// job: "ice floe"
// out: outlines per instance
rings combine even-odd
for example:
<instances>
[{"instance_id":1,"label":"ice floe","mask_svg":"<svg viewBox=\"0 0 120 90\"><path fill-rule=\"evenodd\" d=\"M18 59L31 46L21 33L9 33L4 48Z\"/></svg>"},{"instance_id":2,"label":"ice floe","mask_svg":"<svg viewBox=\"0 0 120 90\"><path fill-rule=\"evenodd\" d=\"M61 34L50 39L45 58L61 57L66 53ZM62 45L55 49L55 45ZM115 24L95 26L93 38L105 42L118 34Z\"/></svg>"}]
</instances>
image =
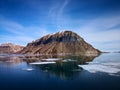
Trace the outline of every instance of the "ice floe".
<instances>
[{"instance_id":1,"label":"ice floe","mask_svg":"<svg viewBox=\"0 0 120 90\"><path fill-rule=\"evenodd\" d=\"M57 62L32 62L34 63L29 63L32 64L38 65L43 64L53 64Z\"/></svg>"},{"instance_id":2,"label":"ice floe","mask_svg":"<svg viewBox=\"0 0 120 90\"><path fill-rule=\"evenodd\" d=\"M100 72L107 73L110 75L114 75L119 72L120 72L120 63L100 63L102 64L98 63L100 64L94 64L82 65L78 65L78 66L83 68L83 69L88 71L92 73Z\"/></svg>"},{"instance_id":3,"label":"ice floe","mask_svg":"<svg viewBox=\"0 0 120 90\"><path fill-rule=\"evenodd\" d=\"M23 68L23 70L30 71L35 70L32 68Z\"/></svg>"},{"instance_id":4,"label":"ice floe","mask_svg":"<svg viewBox=\"0 0 120 90\"><path fill-rule=\"evenodd\" d=\"M61 58L49 58L47 59L43 59L41 60L50 61L54 61L61 60Z\"/></svg>"},{"instance_id":5,"label":"ice floe","mask_svg":"<svg viewBox=\"0 0 120 90\"><path fill-rule=\"evenodd\" d=\"M66 59L67 60L63 60L63 62L75 62L77 60Z\"/></svg>"}]
</instances>

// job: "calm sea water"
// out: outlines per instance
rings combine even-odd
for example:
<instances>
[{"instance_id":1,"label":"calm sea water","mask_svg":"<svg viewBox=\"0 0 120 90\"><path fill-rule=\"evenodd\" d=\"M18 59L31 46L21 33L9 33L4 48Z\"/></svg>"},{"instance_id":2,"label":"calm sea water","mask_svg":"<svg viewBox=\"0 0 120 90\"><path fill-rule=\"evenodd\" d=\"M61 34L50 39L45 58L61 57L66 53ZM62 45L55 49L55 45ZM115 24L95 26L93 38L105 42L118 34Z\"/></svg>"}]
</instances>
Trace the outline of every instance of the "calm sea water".
<instances>
[{"instance_id":1,"label":"calm sea water","mask_svg":"<svg viewBox=\"0 0 120 90\"><path fill-rule=\"evenodd\" d=\"M89 56L41 56L36 56L38 57L33 56L13 55L0 54L0 90L120 90L120 53L107 53L101 55L97 57Z\"/></svg>"}]
</instances>

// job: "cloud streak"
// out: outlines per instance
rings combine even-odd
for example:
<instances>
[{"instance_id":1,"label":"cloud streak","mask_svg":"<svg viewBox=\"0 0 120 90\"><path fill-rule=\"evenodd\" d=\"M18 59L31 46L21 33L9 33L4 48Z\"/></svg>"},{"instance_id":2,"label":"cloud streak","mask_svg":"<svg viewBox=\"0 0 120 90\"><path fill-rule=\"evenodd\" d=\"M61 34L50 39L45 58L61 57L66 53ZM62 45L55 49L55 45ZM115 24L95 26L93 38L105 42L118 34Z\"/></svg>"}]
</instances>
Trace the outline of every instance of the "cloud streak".
<instances>
[{"instance_id":1,"label":"cloud streak","mask_svg":"<svg viewBox=\"0 0 120 90\"><path fill-rule=\"evenodd\" d=\"M57 5L52 6L49 11L48 14L48 16L49 14L52 22L52 23L56 26L57 30L60 30L62 25L63 25L64 21L63 19L64 15L64 11L68 4L69 4L70 0L64 0L58 3L55 4ZM63 21L61 24L62 19Z\"/></svg>"},{"instance_id":2,"label":"cloud streak","mask_svg":"<svg viewBox=\"0 0 120 90\"><path fill-rule=\"evenodd\" d=\"M6 33L2 35L2 34L0 35L1 42L0 43L9 42L13 42L19 44L25 45L29 42L31 42L31 41L41 37L49 33L50 32L46 30L48 29L36 26L24 26L21 24L17 22L11 21L5 18L4 19L2 18L0 22L0 27L2 27L1 32L2 33L5 32ZM12 35L7 34L9 33Z\"/></svg>"},{"instance_id":3,"label":"cloud streak","mask_svg":"<svg viewBox=\"0 0 120 90\"><path fill-rule=\"evenodd\" d=\"M78 34L80 35L88 42L90 43L97 48L101 49L102 50L114 50L116 47L119 51L120 49L120 34L119 36L120 31L120 27L116 27L116 26L120 26L120 17L116 15L112 16L111 18L111 16L105 17L107 16L97 18L90 20L86 21L83 25L78 27L75 31L76 32L80 33Z\"/></svg>"}]
</instances>

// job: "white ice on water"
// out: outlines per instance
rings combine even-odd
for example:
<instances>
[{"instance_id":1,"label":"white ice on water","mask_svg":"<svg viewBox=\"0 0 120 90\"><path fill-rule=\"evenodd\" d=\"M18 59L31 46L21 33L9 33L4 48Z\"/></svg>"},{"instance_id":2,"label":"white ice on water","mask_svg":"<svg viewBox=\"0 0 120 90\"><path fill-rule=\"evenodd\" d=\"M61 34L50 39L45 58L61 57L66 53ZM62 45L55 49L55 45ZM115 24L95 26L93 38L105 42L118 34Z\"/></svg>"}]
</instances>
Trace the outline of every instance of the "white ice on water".
<instances>
[{"instance_id":1,"label":"white ice on water","mask_svg":"<svg viewBox=\"0 0 120 90\"><path fill-rule=\"evenodd\" d=\"M34 63L29 63L32 64L38 65L43 64L53 64L57 62L32 62Z\"/></svg>"},{"instance_id":2,"label":"white ice on water","mask_svg":"<svg viewBox=\"0 0 120 90\"><path fill-rule=\"evenodd\" d=\"M22 70L31 71L35 69L32 68L25 68Z\"/></svg>"},{"instance_id":3,"label":"white ice on water","mask_svg":"<svg viewBox=\"0 0 120 90\"><path fill-rule=\"evenodd\" d=\"M43 59L41 60L50 61L56 61L62 59L60 58L49 58L47 59Z\"/></svg>"},{"instance_id":4,"label":"white ice on water","mask_svg":"<svg viewBox=\"0 0 120 90\"><path fill-rule=\"evenodd\" d=\"M87 65L78 65L78 66L83 68L83 69L88 71L92 73L101 72L108 73L110 75L114 75L119 72L120 72L120 63L116 63L118 62L114 63L110 62L111 63L91 63Z\"/></svg>"}]
</instances>

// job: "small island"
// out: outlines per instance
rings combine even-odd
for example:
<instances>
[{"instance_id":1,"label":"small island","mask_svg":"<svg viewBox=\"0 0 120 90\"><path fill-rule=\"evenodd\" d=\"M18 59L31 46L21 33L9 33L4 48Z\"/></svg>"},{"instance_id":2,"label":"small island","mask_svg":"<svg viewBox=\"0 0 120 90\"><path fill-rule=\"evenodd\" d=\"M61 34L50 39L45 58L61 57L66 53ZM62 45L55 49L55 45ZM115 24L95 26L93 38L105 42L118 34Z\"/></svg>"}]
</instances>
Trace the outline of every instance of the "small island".
<instances>
[{"instance_id":1,"label":"small island","mask_svg":"<svg viewBox=\"0 0 120 90\"><path fill-rule=\"evenodd\" d=\"M67 31L58 32L54 34L49 34L45 36L43 36L43 37L32 42L27 44L27 46L23 48L24 49L19 52L21 54L38 54L36 55L43 54L65 54L80 55L94 55L96 56L100 54L102 52L99 50L94 48L93 46L86 42L85 41L84 39L74 32L66 30Z\"/></svg>"}]
</instances>

